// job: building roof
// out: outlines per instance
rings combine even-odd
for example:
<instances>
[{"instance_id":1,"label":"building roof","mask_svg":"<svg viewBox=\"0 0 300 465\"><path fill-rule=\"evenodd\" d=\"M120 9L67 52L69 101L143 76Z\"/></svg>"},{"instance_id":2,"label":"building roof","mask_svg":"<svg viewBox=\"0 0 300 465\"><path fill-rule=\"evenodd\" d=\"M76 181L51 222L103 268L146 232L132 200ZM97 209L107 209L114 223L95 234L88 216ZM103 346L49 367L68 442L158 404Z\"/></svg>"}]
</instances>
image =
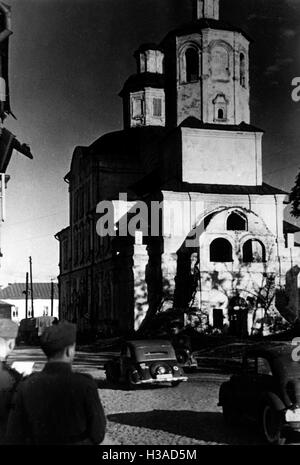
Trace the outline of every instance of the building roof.
<instances>
[{"instance_id":1,"label":"building roof","mask_svg":"<svg viewBox=\"0 0 300 465\"><path fill-rule=\"evenodd\" d=\"M278 195L276 194L286 195L287 193L279 189L264 183L261 185L254 186L236 185L207 184L192 184L183 182L179 190L183 192L198 192L210 194L249 195L247 194L256 195Z\"/></svg>"},{"instance_id":2,"label":"building roof","mask_svg":"<svg viewBox=\"0 0 300 465\"><path fill-rule=\"evenodd\" d=\"M242 122L238 125L218 124L205 123L195 117L192 116L185 119L179 126L180 127L193 128L197 129L218 130L228 131L251 132L259 132L263 133L263 130L255 126Z\"/></svg>"},{"instance_id":3,"label":"building roof","mask_svg":"<svg viewBox=\"0 0 300 465\"><path fill-rule=\"evenodd\" d=\"M155 43L144 43L134 52L134 56L136 56L140 53L151 50L155 50L162 51L163 53L163 48L159 45Z\"/></svg>"},{"instance_id":4,"label":"building roof","mask_svg":"<svg viewBox=\"0 0 300 465\"><path fill-rule=\"evenodd\" d=\"M5 307L3 306L8 307L12 307L13 305L5 301L1 300L0 301L0 307Z\"/></svg>"},{"instance_id":5,"label":"building roof","mask_svg":"<svg viewBox=\"0 0 300 465\"><path fill-rule=\"evenodd\" d=\"M128 92L132 92L139 91L146 87L157 88L164 88L165 84L165 80L164 75L159 73L144 72L142 73L134 74L127 79L123 87L123 88L119 94L121 97Z\"/></svg>"},{"instance_id":6,"label":"building roof","mask_svg":"<svg viewBox=\"0 0 300 465\"><path fill-rule=\"evenodd\" d=\"M185 24L180 27L173 30L169 32L162 42L162 46L165 42L165 41L172 37L180 36L198 32L203 29L210 29L223 30L241 33L250 43L252 40L243 30L224 21L206 18L201 18Z\"/></svg>"},{"instance_id":7,"label":"building roof","mask_svg":"<svg viewBox=\"0 0 300 465\"><path fill-rule=\"evenodd\" d=\"M194 184L180 181L179 179L174 179L173 182L169 180L166 184L160 179L160 171L157 169L130 186L131 189L139 195L144 195L155 191L164 190L168 191L169 190L180 192L192 192L208 194L235 195L287 195L287 193L282 190L264 183L261 185L256 186L236 185L206 184ZM171 187L173 183L175 187Z\"/></svg>"},{"instance_id":8,"label":"building roof","mask_svg":"<svg viewBox=\"0 0 300 465\"><path fill-rule=\"evenodd\" d=\"M4 300L5 299L25 299L26 283L13 283L5 287L0 290L0 299ZM33 283L33 291L34 299L43 299L47 300L51 299L51 282L42 283ZM53 283L54 285L54 299L58 299L58 287L57 283Z\"/></svg>"},{"instance_id":9,"label":"building roof","mask_svg":"<svg viewBox=\"0 0 300 465\"><path fill-rule=\"evenodd\" d=\"M300 232L300 227L297 226L286 221L284 221L283 224L284 233L288 233L293 234L299 232Z\"/></svg>"},{"instance_id":10,"label":"building roof","mask_svg":"<svg viewBox=\"0 0 300 465\"><path fill-rule=\"evenodd\" d=\"M93 157L97 156L99 161L113 168L122 167L128 170L133 170L141 173L141 176L146 173L150 171L156 167L158 163L158 147L160 142L166 133L166 128L158 126L147 126L143 127L137 127L105 134L94 142L89 148L89 154ZM150 167L147 168L148 161L151 160Z\"/></svg>"},{"instance_id":11,"label":"building roof","mask_svg":"<svg viewBox=\"0 0 300 465\"><path fill-rule=\"evenodd\" d=\"M55 234L54 237L59 240L61 240L59 239L65 235L66 236L67 236L70 230L70 226L68 226L66 227Z\"/></svg>"}]
</instances>

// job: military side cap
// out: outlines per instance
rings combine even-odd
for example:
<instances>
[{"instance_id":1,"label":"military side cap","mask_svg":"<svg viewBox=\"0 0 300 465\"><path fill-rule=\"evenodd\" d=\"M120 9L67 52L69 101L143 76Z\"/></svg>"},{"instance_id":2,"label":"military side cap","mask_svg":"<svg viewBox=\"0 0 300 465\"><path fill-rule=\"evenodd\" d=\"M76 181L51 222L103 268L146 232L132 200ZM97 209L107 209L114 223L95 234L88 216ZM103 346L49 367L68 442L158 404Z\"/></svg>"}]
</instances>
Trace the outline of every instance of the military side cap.
<instances>
[{"instance_id":1,"label":"military side cap","mask_svg":"<svg viewBox=\"0 0 300 465\"><path fill-rule=\"evenodd\" d=\"M0 319L0 337L5 338L16 338L18 333L18 324L13 321L9 319Z\"/></svg>"},{"instance_id":2,"label":"military side cap","mask_svg":"<svg viewBox=\"0 0 300 465\"><path fill-rule=\"evenodd\" d=\"M50 326L46 328L40 337L40 341L41 347L45 353L54 353L64 349L66 347L74 344L76 340L76 325L68 322L60 322L59 324Z\"/></svg>"}]
</instances>

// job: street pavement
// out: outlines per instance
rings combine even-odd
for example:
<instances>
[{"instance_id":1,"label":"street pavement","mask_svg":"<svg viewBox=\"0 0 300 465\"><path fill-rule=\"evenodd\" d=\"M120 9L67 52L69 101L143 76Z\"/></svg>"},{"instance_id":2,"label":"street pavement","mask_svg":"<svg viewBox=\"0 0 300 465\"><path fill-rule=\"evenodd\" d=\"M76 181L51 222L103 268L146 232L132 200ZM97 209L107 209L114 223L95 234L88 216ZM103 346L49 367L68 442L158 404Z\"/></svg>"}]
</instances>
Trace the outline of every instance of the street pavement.
<instances>
[{"instance_id":1,"label":"street pavement","mask_svg":"<svg viewBox=\"0 0 300 465\"><path fill-rule=\"evenodd\" d=\"M115 385L108 385L105 379L104 364L114 354L109 352L97 353L78 352L74 364L74 371L91 374L98 384L100 397L106 413L108 422L106 444L135 445L200 445L204 444L213 445L253 445L262 443L256 431L248 427L230 428L224 423L221 408L217 405L219 386L230 376L212 372L197 372L190 375L188 382L182 383L176 387L161 386L139 388L133 391L129 391ZM12 354L9 359L10 364L14 361L34 361L34 372L42 369L46 360L41 349L33 347L19 347Z\"/></svg>"}]
</instances>

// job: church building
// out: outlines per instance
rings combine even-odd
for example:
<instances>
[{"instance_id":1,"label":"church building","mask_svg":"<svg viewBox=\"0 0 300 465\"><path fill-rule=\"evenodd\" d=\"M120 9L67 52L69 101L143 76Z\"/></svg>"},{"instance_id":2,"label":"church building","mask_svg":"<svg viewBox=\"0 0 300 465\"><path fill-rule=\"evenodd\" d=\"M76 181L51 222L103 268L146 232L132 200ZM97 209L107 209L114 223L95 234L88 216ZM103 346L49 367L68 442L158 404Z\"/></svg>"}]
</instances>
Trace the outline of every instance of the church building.
<instances>
[{"instance_id":1,"label":"church building","mask_svg":"<svg viewBox=\"0 0 300 465\"><path fill-rule=\"evenodd\" d=\"M286 192L262 182L262 145L263 131L251 123L250 114L249 49L251 40L242 30L222 21L219 16L219 0L194 0L195 16L191 22L168 33L160 44L144 44L134 53L138 71L127 79L120 93L123 103L124 129L104 135L87 147L75 147L70 170L64 179L69 185L70 225L56 235L60 243L60 317L77 322L80 330L84 332L108 323L124 332L138 329L148 316L170 308L193 312L197 316L200 330L216 329L220 331L231 329L240 331L238 312L246 312L246 332L251 333L251 312L259 308L263 316L282 314L288 319L295 319L299 312L298 283L300 249L294 242L296 227L284 221ZM97 226L103 212L99 206L104 201L114 204L114 234L103 236ZM130 223L136 226L135 234L120 234L121 222ZM125 215L117 215L121 203L119 194L126 195ZM153 211L159 207L158 226L153 219Z\"/></svg>"}]
</instances>

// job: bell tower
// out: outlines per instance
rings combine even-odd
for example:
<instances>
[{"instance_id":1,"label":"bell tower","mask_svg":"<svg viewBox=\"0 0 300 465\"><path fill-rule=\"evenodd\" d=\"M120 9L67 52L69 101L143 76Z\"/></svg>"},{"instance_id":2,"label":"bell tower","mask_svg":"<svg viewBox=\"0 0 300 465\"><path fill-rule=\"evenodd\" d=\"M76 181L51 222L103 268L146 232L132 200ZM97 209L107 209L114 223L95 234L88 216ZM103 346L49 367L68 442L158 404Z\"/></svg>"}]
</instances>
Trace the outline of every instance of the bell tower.
<instances>
[{"instance_id":1,"label":"bell tower","mask_svg":"<svg viewBox=\"0 0 300 465\"><path fill-rule=\"evenodd\" d=\"M196 9L197 19L202 19L202 18L219 20L219 0L194 0L196 3Z\"/></svg>"},{"instance_id":2,"label":"bell tower","mask_svg":"<svg viewBox=\"0 0 300 465\"><path fill-rule=\"evenodd\" d=\"M250 124L250 109L249 102L250 94L249 71L249 39L240 29L220 20L219 13L219 0L194 0L195 18L188 28L184 27L175 31L176 39L176 49L177 119L173 124L180 125L187 117L194 117L205 123L223 125L238 125L243 122ZM167 115L176 113L168 109Z\"/></svg>"}]
</instances>

